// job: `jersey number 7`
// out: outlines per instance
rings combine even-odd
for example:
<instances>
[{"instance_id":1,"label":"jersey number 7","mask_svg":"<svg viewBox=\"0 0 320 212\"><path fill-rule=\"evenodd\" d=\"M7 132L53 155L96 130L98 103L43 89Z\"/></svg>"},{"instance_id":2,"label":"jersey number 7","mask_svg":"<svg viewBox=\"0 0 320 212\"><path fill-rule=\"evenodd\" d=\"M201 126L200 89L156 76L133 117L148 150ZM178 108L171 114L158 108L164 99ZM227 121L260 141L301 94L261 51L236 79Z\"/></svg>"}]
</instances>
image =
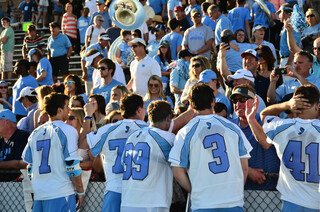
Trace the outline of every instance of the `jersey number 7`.
<instances>
[{"instance_id":1,"label":"jersey number 7","mask_svg":"<svg viewBox=\"0 0 320 212\"><path fill-rule=\"evenodd\" d=\"M51 169L49 165L48 164L49 156L50 144L51 140L49 139L45 139L47 140L43 140L37 141L36 147L37 145L37 151L42 151L41 160L41 165L39 167L39 173L42 174L50 173L51 171Z\"/></svg>"}]
</instances>

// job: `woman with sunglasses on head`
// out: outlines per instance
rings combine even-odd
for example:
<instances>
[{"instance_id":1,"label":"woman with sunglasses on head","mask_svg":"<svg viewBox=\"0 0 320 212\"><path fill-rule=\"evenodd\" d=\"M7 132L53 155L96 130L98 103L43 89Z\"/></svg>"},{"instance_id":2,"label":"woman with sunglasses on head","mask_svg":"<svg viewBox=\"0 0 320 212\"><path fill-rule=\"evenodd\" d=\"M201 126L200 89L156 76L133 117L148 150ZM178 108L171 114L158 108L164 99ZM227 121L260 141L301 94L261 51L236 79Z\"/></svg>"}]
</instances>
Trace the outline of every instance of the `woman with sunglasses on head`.
<instances>
[{"instance_id":1,"label":"woman with sunglasses on head","mask_svg":"<svg viewBox=\"0 0 320 212\"><path fill-rule=\"evenodd\" d=\"M310 52L312 52L313 43L316 38L319 37L320 37L320 20L319 13L315 10L311 8L309 8L306 12L306 18L308 25L308 26L302 33L302 39L301 39L304 49Z\"/></svg>"},{"instance_id":2,"label":"woman with sunglasses on head","mask_svg":"<svg viewBox=\"0 0 320 212\"><path fill-rule=\"evenodd\" d=\"M39 49L35 48L34 48L29 51L28 56L30 61L33 62L37 63L36 72L36 79L39 83L41 85L52 85L53 83L52 67L50 62L42 53Z\"/></svg>"},{"instance_id":3,"label":"woman with sunglasses on head","mask_svg":"<svg viewBox=\"0 0 320 212\"><path fill-rule=\"evenodd\" d=\"M89 149L86 149L86 147L81 146L80 142L79 145L78 152L82 159L80 163L80 166L82 170L81 177L83 185L84 191L86 190L86 189L91 175L93 162L93 157L90 153ZM80 136L84 136L81 133L83 125L85 114L83 108L71 108L69 112L68 119L66 123L74 127L77 131L79 135ZM79 140L81 139L79 136Z\"/></svg>"},{"instance_id":4,"label":"woman with sunglasses on head","mask_svg":"<svg viewBox=\"0 0 320 212\"><path fill-rule=\"evenodd\" d=\"M189 74L190 78L188 80L185 85L185 87L181 96L181 102L184 104L188 104L188 96L190 91L193 86L194 85L199 81L199 77L201 72L207 69L211 69L211 66L208 59L202 56L196 56L190 59Z\"/></svg>"},{"instance_id":5,"label":"woman with sunglasses on head","mask_svg":"<svg viewBox=\"0 0 320 212\"><path fill-rule=\"evenodd\" d=\"M74 74L71 74L67 76L64 81L65 88L65 92L64 93L70 97L75 96L73 95L78 95L82 96L85 102L87 103L88 101L88 99L85 93L84 93L82 85L81 80L78 76Z\"/></svg>"},{"instance_id":6,"label":"woman with sunglasses on head","mask_svg":"<svg viewBox=\"0 0 320 212\"><path fill-rule=\"evenodd\" d=\"M145 106L146 112L150 103L157 100L164 100L168 102L171 106L173 110L174 106L174 105L171 99L170 98L165 96L163 89L163 85L162 81L160 77L156 75L153 75L149 78L148 83L148 90L144 99Z\"/></svg>"},{"instance_id":7,"label":"woman with sunglasses on head","mask_svg":"<svg viewBox=\"0 0 320 212\"><path fill-rule=\"evenodd\" d=\"M7 109L12 110L12 99L13 99L11 95L10 97L8 90L9 90L8 87L8 83L4 81L0 81L0 102L3 106L3 109Z\"/></svg>"},{"instance_id":8,"label":"woman with sunglasses on head","mask_svg":"<svg viewBox=\"0 0 320 212\"><path fill-rule=\"evenodd\" d=\"M275 59L270 48L267 46L259 46L255 49L257 52L259 57L258 64L257 75L255 78L255 88L256 94L260 96L264 101L267 106L267 100L267 92L269 87L270 81L270 75L272 71L274 68L274 63ZM281 73L280 75L276 85L279 86L283 83L283 77Z\"/></svg>"}]
</instances>

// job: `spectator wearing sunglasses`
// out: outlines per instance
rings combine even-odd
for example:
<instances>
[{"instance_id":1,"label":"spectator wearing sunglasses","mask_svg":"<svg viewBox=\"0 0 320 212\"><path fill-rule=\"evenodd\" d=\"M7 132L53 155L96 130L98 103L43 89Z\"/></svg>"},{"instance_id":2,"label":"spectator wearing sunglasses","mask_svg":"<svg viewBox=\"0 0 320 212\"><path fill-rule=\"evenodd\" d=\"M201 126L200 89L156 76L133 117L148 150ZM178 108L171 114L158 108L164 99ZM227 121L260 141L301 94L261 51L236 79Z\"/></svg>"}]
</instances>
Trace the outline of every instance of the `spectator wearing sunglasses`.
<instances>
[{"instance_id":1,"label":"spectator wearing sunglasses","mask_svg":"<svg viewBox=\"0 0 320 212\"><path fill-rule=\"evenodd\" d=\"M3 109L8 109L12 110L12 99L13 99L11 95L10 97L8 90L9 90L8 87L8 83L5 81L0 81L0 102L3 106Z\"/></svg>"},{"instance_id":2,"label":"spectator wearing sunglasses","mask_svg":"<svg viewBox=\"0 0 320 212\"><path fill-rule=\"evenodd\" d=\"M313 42L316 38L320 36L320 20L319 13L314 9L309 8L306 13L306 17L308 25L308 26L302 33L302 42L304 49L311 52L312 50L312 46Z\"/></svg>"},{"instance_id":3,"label":"spectator wearing sunglasses","mask_svg":"<svg viewBox=\"0 0 320 212\"><path fill-rule=\"evenodd\" d=\"M98 11L94 13L92 13L92 17L90 23L90 25L92 25L94 20L96 16L100 16L102 17L104 21L103 20L102 26L104 29L108 29L111 25L111 20L109 16L109 14L106 7L105 2L104 0L97 0L96 3L96 4Z\"/></svg>"},{"instance_id":4,"label":"spectator wearing sunglasses","mask_svg":"<svg viewBox=\"0 0 320 212\"><path fill-rule=\"evenodd\" d=\"M82 96L85 102L88 102L88 99L86 95L83 90L82 84L80 79L77 75L73 74L71 74L67 76L64 81L65 89L64 93L70 97L75 96L73 95L78 95Z\"/></svg>"},{"instance_id":5,"label":"spectator wearing sunglasses","mask_svg":"<svg viewBox=\"0 0 320 212\"><path fill-rule=\"evenodd\" d=\"M269 178L264 175L264 172L278 173L279 171L280 163L276 153L274 146L268 150L263 149L259 143L258 143L253 135L247 120L245 113L247 107L252 107L253 100L257 98L255 94L255 90L253 86L249 85L242 84L234 87L231 94L230 98L233 104L234 110L238 117L230 120L238 126L239 126L249 141L253 149L250 153L251 157L248 161L248 176L247 181L245 185L245 189L249 189L258 190L262 189L265 190L275 189L277 182L277 178ZM262 123L259 114L261 113L257 113L256 118L257 121L262 127ZM248 101L251 103L249 105Z\"/></svg>"}]
</instances>

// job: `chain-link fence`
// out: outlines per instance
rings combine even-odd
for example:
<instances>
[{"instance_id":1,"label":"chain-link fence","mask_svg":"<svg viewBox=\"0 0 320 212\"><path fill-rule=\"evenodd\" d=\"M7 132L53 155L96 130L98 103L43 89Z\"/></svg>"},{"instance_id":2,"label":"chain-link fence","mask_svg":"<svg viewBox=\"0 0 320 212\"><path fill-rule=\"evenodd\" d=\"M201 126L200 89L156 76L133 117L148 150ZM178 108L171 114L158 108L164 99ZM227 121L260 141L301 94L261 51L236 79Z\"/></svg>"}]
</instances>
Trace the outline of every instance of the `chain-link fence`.
<instances>
[{"instance_id":1,"label":"chain-link fence","mask_svg":"<svg viewBox=\"0 0 320 212\"><path fill-rule=\"evenodd\" d=\"M21 212L25 211L25 207L23 191L23 187L19 175L18 171L6 171L0 170L0 212ZM244 204L245 211L253 212L257 212L261 211L266 212L274 212L281 211L281 203L280 196L279 192L275 191L266 191L250 190L246 190L245 193L245 206ZM94 174L89 183L86 192L85 200L83 206L80 211L83 212L96 212L101 211L102 204L103 200L104 188L104 180L103 176ZM172 212L185 212L185 205L177 203L179 205L171 209Z\"/></svg>"}]
</instances>

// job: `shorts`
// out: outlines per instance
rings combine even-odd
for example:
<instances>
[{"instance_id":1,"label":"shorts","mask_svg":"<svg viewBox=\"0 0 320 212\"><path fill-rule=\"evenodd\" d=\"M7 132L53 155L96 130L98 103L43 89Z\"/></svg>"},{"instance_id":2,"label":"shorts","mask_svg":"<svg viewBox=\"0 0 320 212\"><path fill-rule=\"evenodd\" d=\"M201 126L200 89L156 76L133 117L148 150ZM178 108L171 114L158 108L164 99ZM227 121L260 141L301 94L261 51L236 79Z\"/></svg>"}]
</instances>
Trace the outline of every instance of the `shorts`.
<instances>
[{"instance_id":1,"label":"shorts","mask_svg":"<svg viewBox=\"0 0 320 212\"><path fill-rule=\"evenodd\" d=\"M57 57L52 57L50 58L50 62L52 66L52 72L53 76L58 76L58 75L60 71L62 75L68 75L69 73L68 69L69 67L69 61L66 54L61 56Z\"/></svg>"},{"instance_id":2,"label":"shorts","mask_svg":"<svg viewBox=\"0 0 320 212\"><path fill-rule=\"evenodd\" d=\"M244 212L244 211L243 207L241 207L237 206L239 207L225 208L220 208L208 209L204 209L190 210L193 212Z\"/></svg>"},{"instance_id":3,"label":"shorts","mask_svg":"<svg viewBox=\"0 0 320 212\"><path fill-rule=\"evenodd\" d=\"M75 194L73 194L66 197L56 198L57 199L43 200L35 200L34 203L33 208L33 212L57 212L55 211L64 212L76 212L76 199Z\"/></svg>"},{"instance_id":4,"label":"shorts","mask_svg":"<svg viewBox=\"0 0 320 212\"><path fill-rule=\"evenodd\" d=\"M38 7L38 11L41 12L47 12L48 10L48 6L43 6L39 5Z\"/></svg>"},{"instance_id":5,"label":"shorts","mask_svg":"<svg viewBox=\"0 0 320 212\"><path fill-rule=\"evenodd\" d=\"M13 70L13 63L12 65L13 59L13 51L8 51L4 52L1 52L1 67L0 72L8 72Z\"/></svg>"},{"instance_id":6,"label":"shorts","mask_svg":"<svg viewBox=\"0 0 320 212\"><path fill-rule=\"evenodd\" d=\"M62 12L58 11L53 11L53 15L56 16L62 15Z\"/></svg>"},{"instance_id":7,"label":"shorts","mask_svg":"<svg viewBox=\"0 0 320 212\"><path fill-rule=\"evenodd\" d=\"M319 212L319 209L314 209L308 208L295 204L294 203L283 200L282 211L283 212L289 212L293 211L298 212Z\"/></svg>"},{"instance_id":8,"label":"shorts","mask_svg":"<svg viewBox=\"0 0 320 212\"><path fill-rule=\"evenodd\" d=\"M102 209L101 211L115 212L119 212L120 211L121 199L121 194L116 192L108 191L104 196Z\"/></svg>"}]
</instances>

